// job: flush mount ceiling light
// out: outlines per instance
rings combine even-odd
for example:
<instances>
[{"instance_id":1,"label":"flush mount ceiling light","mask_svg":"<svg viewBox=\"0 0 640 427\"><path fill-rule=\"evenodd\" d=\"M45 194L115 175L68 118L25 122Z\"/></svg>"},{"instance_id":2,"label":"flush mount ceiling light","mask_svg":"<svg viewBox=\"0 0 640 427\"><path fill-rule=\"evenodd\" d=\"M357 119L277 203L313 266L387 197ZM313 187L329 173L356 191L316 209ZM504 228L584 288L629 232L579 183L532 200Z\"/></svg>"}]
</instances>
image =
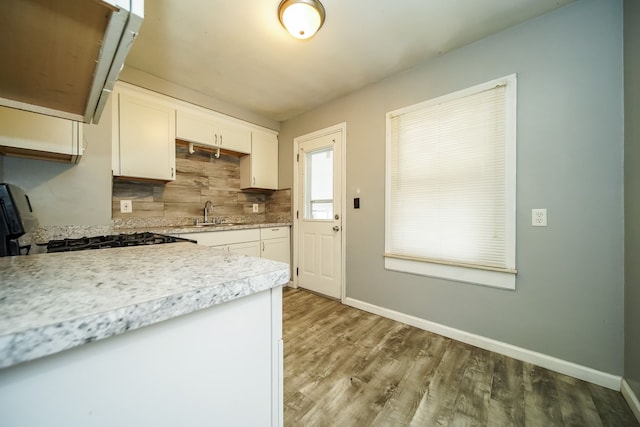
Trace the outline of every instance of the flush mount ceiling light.
<instances>
[{"instance_id":1,"label":"flush mount ceiling light","mask_svg":"<svg viewBox=\"0 0 640 427\"><path fill-rule=\"evenodd\" d=\"M325 17L325 10L322 4L317 0L283 0L278 7L279 19L284 28L293 36L299 39L306 39L312 37L324 23Z\"/></svg>"}]
</instances>

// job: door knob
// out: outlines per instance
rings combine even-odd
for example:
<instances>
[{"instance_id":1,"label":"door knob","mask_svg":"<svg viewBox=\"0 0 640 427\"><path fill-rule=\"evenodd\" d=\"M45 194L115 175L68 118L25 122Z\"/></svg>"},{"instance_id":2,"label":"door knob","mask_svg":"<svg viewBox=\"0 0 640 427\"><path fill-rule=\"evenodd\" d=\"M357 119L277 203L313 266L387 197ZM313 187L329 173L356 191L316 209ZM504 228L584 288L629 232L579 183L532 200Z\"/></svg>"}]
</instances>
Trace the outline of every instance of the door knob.
<instances>
[{"instance_id":1,"label":"door knob","mask_svg":"<svg viewBox=\"0 0 640 427\"><path fill-rule=\"evenodd\" d=\"M333 226L333 231L339 231L340 229L340 227L336 225L337 226Z\"/></svg>"}]
</instances>

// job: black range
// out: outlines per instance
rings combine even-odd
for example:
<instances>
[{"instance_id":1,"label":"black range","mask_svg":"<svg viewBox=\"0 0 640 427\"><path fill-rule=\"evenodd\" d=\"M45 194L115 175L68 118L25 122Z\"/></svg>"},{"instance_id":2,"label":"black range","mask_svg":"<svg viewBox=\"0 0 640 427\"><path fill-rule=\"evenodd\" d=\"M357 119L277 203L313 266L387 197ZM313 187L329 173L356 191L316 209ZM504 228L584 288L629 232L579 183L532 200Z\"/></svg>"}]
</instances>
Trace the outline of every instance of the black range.
<instances>
[{"instance_id":1,"label":"black range","mask_svg":"<svg viewBox=\"0 0 640 427\"><path fill-rule=\"evenodd\" d=\"M140 233L126 233L111 235L76 238L70 239L52 240L47 243L47 252L49 253L73 251L91 249L109 248L161 244L183 242L197 243L196 241L178 237L149 232L144 232Z\"/></svg>"}]
</instances>

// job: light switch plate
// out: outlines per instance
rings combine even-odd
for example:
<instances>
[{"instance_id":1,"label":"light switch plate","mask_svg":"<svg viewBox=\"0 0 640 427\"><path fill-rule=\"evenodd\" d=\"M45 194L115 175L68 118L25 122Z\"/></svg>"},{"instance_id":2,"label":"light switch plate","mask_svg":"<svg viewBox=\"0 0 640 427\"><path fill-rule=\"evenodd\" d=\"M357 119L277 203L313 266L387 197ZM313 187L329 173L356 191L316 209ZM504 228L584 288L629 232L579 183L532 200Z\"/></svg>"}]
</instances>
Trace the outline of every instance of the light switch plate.
<instances>
[{"instance_id":1,"label":"light switch plate","mask_svg":"<svg viewBox=\"0 0 640 427\"><path fill-rule=\"evenodd\" d=\"M252 207L252 212L255 213L259 213L259 204L255 203L254 203Z\"/></svg>"},{"instance_id":2,"label":"light switch plate","mask_svg":"<svg viewBox=\"0 0 640 427\"><path fill-rule=\"evenodd\" d=\"M132 208L132 201L130 200L121 200L120 203L120 209L121 213L132 213L133 209Z\"/></svg>"},{"instance_id":3,"label":"light switch plate","mask_svg":"<svg viewBox=\"0 0 640 427\"><path fill-rule=\"evenodd\" d=\"M532 226L546 227L547 225L547 209L532 209Z\"/></svg>"}]
</instances>

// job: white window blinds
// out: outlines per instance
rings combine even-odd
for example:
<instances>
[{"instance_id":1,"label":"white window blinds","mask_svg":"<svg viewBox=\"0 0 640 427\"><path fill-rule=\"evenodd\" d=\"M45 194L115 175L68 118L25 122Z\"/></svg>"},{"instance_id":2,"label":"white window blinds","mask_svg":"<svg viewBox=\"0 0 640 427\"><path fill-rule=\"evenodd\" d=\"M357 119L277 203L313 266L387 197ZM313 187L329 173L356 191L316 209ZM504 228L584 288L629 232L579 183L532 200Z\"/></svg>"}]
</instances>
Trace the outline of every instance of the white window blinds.
<instances>
[{"instance_id":1,"label":"white window blinds","mask_svg":"<svg viewBox=\"0 0 640 427\"><path fill-rule=\"evenodd\" d=\"M509 183L507 179L516 166L508 164L511 148L507 137L509 126L506 120L516 115L508 110L507 81L501 81L497 84L484 85L388 114L387 190L386 247L387 256L501 270L514 270L514 231L515 182Z\"/></svg>"}]
</instances>

